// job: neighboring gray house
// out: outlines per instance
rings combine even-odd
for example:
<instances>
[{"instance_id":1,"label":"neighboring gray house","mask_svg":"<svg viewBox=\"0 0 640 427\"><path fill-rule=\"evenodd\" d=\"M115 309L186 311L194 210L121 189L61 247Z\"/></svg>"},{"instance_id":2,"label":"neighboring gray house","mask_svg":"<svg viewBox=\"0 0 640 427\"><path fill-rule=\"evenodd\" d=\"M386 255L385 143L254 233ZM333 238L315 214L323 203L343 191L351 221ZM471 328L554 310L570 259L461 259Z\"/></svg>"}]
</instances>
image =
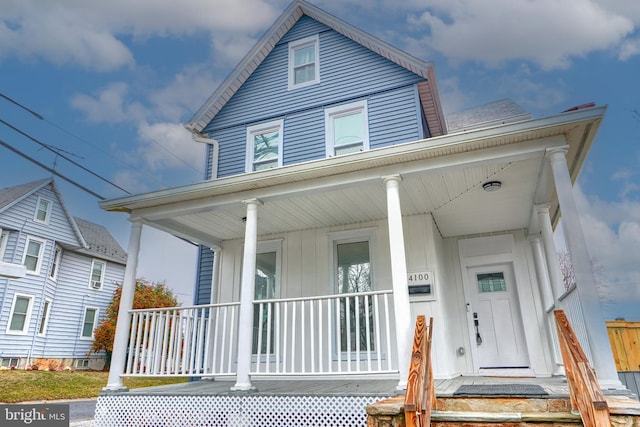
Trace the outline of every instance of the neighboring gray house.
<instances>
[{"instance_id":1,"label":"neighboring gray house","mask_svg":"<svg viewBox=\"0 0 640 427\"><path fill-rule=\"evenodd\" d=\"M0 366L23 368L30 366L36 359L55 359L60 366L80 368L103 368L104 355L87 356L93 337L93 332L110 301L118 284L122 284L127 254L103 226L71 216L53 179L49 178L0 190Z\"/></svg>"}]
</instances>

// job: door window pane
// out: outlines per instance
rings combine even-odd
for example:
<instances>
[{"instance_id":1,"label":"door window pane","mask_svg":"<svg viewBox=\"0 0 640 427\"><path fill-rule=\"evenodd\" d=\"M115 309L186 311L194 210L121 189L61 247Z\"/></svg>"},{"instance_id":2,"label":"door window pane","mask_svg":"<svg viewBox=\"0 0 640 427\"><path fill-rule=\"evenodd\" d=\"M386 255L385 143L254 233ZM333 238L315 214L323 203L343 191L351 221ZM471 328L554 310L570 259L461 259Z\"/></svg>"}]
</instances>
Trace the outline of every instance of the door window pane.
<instances>
[{"instance_id":1,"label":"door window pane","mask_svg":"<svg viewBox=\"0 0 640 427\"><path fill-rule=\"evenodd\" d=\"M477 274L478 289L480 293L491 292L501 292L506 291L506 284L503 272L497 272L494 273Z\"/></svg>"},{"instance_id":2,"label":"door window pane","mask_svg":"<svg viewBox=\"0 0 640 427\"><path fill-rule=\"evenodd\" d=\"M277 286L277 252L258 253L256 257L255 291L254 300L263 300L276 298ZM274 308L273 304L268 304L263 306L262 315L260 315L260 305L254 304L254 327L252 353L257 355L258 351L258 342L260 339L260 354L274 353Z\"/></svg>"}]
</instances>

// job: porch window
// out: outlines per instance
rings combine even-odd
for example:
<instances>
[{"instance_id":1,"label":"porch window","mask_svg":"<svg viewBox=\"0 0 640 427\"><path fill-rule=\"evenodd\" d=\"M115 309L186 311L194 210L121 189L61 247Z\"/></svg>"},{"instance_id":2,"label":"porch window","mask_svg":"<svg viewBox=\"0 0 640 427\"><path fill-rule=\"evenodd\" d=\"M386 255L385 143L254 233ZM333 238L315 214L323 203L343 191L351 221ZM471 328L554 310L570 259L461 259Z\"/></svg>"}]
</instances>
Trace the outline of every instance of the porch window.
<instances>
[{"instance_id":1,"label":"porch window","mask_svg":"<svg viewBox=\"0 0 640 427\"><path fill-rule=\"evenodd\" d=\"M256 258L255 289L254 300L256 301L272 299L279 297L280 280L280 242L259 243ZM253 333L252 354L274 354L275 350L274 330L276 328L275 321L274 304L264 304L262 308L262 316L260 313L260 304L254 304Z\"/></svg>"},{"instance_id":2,"label":"porch window","mask_svg":"<svg viewBox=\"0 0 640 427\"><path fill-rule=\"evenodd\" d=\"M289 48L289 79L288 86L289 90L307 86L314 84L319 83L319 60L318 35L290 42L288 46Z\"/></svg>"},{"instance_id":3,"label":"porch window","mask_svg":"<svg viewBox=\"0 0 640 427\"><path fill-rule=\"evenodd\" d=\"M42 252L45 245L44 241L33 238L28 238L25 246L25 250L23 260L23 265L25 266L27 273L40 274L41 265L42 261Z\"/></svg>"},{"instance_id":4,"label":"porch window","mask_svg":"<svg viewBox=\"0 0 640 427\"><path fill-rule=\"evenodd\" d=\"M247 130L247 151L246 172L258 171L282 166L282 148L283 120L279 120L248 127Z\"/></svg>"},{"instance_id":5,"label":"porch window","mask_svg":"<svg viewBox=\"0 0 640 427\"><path fill-rule=\"evenodd\" d=\"M359 241L335 242L336 276L337 292L342 294L367 292L373 290L369 240ZM342 299L340 303L340 325L339 348L341 352L350 351L371 351L375 350L373 327L373 315L374 311L371 300L362 296L355 296Z\"/></svg>"},{"instance_id":6,"label":"porch window","mask_svg":"<svg viewBox=\"0 0 640 427\"><path fill-rule=\"evenodd\" d=\"M6 333L8 334L27 335L33 302L33 295L16 294L14 297L9 317L9 321Z\"/></svg>"},{"instance_id":7,"label":"porch window","mask_svg":"<svg viewBox=\"0 0 640 427\"><path fill-rule=\"evenodd\" d=\"M368 150L369 146L367 101L359 101L325 109L325 128L326 150L328 157L341 155Z\"/></svg>"}]
</instances>

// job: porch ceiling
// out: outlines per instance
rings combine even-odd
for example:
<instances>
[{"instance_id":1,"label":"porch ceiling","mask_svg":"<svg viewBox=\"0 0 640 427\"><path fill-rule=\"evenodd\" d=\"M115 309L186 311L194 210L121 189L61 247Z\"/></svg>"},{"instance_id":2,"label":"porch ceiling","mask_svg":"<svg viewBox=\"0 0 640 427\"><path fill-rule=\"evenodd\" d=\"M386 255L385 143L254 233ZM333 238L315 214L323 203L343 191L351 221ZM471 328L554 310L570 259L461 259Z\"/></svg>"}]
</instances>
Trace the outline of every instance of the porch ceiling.
<instances>
[{"instance_id":1,"label":"porch ceiling","mask_svg":"<svg viewBox=\"0 0 640 427\"><path fill-rule=\"evenodd\" d=\"M530 224L533 205L539 203L556 205L551 176L544 157L547 148L568 145L567 161L572 178L576 178L603 115L604 107L558 115L553 117L465 132L359 153L210 181L177 188L101 202L102 208L112 211L126 211L150 225L199 243L217 246L224 240L244 237L245 200L256 198L263 202L258 211L258 233L263 236L290 231L361 223L387 218L385 183L382 178L391 175L401 175L400 194L403 215L431 213L442 236L447 237L525 228ZM494 192L485 192L481 184L491 180L501 181L503 188Z\"/></svg>"}]
</instances>

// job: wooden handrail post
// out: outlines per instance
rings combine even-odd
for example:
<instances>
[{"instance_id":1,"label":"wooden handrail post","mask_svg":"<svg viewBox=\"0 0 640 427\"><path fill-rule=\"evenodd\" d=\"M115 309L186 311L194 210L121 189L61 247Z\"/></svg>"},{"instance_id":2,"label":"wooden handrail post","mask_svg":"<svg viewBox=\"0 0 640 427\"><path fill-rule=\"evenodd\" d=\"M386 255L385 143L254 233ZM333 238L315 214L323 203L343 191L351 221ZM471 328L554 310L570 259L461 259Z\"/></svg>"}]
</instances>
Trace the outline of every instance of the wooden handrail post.
<instances>
[{"instance_id":1,"label":"wooden handrail post","mask_svg":"<svg viewBox=\"0 0 640 427\"><path fill-rule=\"evenodd\" d=\"M598 383L594 372L563 310L555 310L554 312L561 352L569 386L572 407L578 409L582 418L585 427L611 427L610 415L607 403L603 393Z\"/></svg>"},{"instance_id":2,"label":"wooden handrail post","mask_svg":"<svg viewBox=\"0 0 640 427\"><path fill-rule=\"evenodd\" d=\"M405 425L408 427L425 427L430 425L431 410L435 408L436 401L435 396L435 390L433 380L433 370L431 360L431 348L433 324L433 318L430 318L428 327L424 314L416 317L416 322L412 352L408 375L404 406L405 418Z\"/></svg>"}]
</instances>

